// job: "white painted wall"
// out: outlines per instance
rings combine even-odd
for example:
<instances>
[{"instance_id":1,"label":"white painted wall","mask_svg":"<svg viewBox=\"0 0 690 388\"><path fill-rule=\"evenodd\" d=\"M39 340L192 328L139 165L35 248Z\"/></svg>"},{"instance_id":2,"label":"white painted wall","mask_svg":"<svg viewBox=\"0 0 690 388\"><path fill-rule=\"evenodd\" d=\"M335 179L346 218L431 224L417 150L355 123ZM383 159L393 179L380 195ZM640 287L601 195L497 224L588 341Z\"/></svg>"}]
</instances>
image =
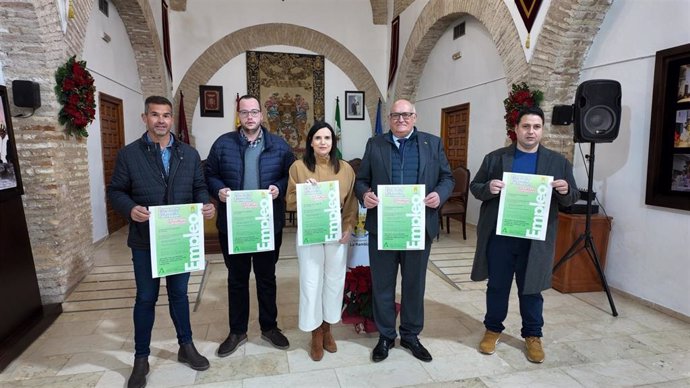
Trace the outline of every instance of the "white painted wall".
<instances>
[{"instance_id":1,"label":"white painted wall","mask_svg":"<svg viewBox=\"0 0 690 388\"><path fill-rule=\"evenodd\" d=\"M199 152L202 159L206 158L214 141L222 134L234 129L235 115L235 101L237 92L241 96L246 93L246 54L241 54L230 61L224 66L209 80L208 85L223 85L224 107L224 118L201 117L198 101L193 115L191 131L193 143ZM355 90L354 84L345 73L331 62L326 59L324 76L326 80L325 85L325 120L333 126L335 113L336 96L340 97L341 122L343 149L343 158L347 160L357 157L362 157L366 142L372 133L372 128L368 113L365 109L365 120L344 120L344 95L346 90ZM285 52L304 54L316 54L300 48L287 46L269 46L256 49L260 51Z\"/></svg>"},{"instance_id":2,"label":"white painted wall","mask_svg":"<svg viewBox=\"0 0 690 388\"><path fill-rule=\"evenodd\" d=\"M186 12L170 12L171 36L171 46L173 66L173 89L177 89L180 81L191 65L208 47L227 35L240 29L267 23L284 23L297 25L312 29L329 36L342 44L356 56L366 66L385 96L388 66L388 52L382 48L387 47L388 29L387 25L373 25L370 0L320 0L316 1L304 0L239 0L235 1L219 0L188 0Z\"/></svg>"},{"instance_id":3,"label":"white painted wall","mask_svg":"<svg viewBox=\"0 0 690 388\"><path fill-rule=\"evenodd\" d=\"M645 205L646 180L655 57L656 51L688 43L690 39L690 9L686 0L667 0L663 2L652 0L620 0L613 3L590 50L583 67L581 81L592 79L616 79L622 84L622 118L619 136L613 143L603 143L596 146L594 177L594 189L608 213L614 220L608 249L606 275L611 286L681 313L690 317L690 251L687 246L690 239L690 212ZM575 161L577 181L584 187L587 183L586 172L579 154ZM654 26L654 28L640 28L640 26ZM583 150L588 151L588 145L583 145Z\"/></svg>"},{"instance_id":4,"label":"white painted wall","mask_svg":"<svg viewBox=\"0 0 690 388\"><path fill-rule=\"evenodd\" d=\"M97 92L106 94L123 100L123 107L125 131L125 144L130 143L141 135L145 129L139 116L143 111L143 97L133 50L123 23L115 7L111 5L109 11L109 17L104 16L95 5L87 26L82 57L87 63L87 67L93 76ZM92 213L93 223L93 240L97 241L108 235L106 212L106 197L101 146L99 109L97 105L96 118L88 128L89 135L87 141ZM100 38L104 32L112 38L108 44Z\"/></svg>"},{"instance_id":5,"label":"white painted wall","mask_svg":"<svg viewBox=\"0 0 690 388\"><path fill-rule=\"evenodd\" d=\"M417 93L416 106L418 114L417 126L420 130L439 135L441 126L441 109L466 103L470 103L470 115L468 167L473 177L480 167L484 155L504 145L506 138L505 123L503 119L504 111L502 102L508 91L502 61L488 31L481 22L470 16L463 16L455 22L445 31L432 50L421 76ZM470 196L470 202L468 207L467 222L471 224L477 223L481 202ZM466 22L466 34L458 39L453 41L453 27L462 21ZM455 62L452 58L452 54L459 51L463 56Z\"/></svg>"}]
</instances>

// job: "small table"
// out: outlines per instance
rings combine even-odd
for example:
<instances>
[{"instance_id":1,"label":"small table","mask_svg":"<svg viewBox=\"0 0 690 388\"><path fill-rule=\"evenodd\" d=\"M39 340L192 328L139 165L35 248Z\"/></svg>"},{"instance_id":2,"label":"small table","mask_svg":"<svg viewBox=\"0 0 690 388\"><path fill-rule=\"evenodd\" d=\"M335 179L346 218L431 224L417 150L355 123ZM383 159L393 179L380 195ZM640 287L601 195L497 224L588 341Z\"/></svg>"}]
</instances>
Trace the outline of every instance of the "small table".
<instances>
[{"instance_id":1,"label":"small table","mask_svg":"<svg viewBox=\"0 0 690 388\"><path fill-rule=\"evenodd\" d=\"M563 293L604 291L604 289L594 264L586 250L582 248L553 274L552 283L553 288ZM558 218L559 222L555 249L554 266L558 263L563 256L585 229L586 215L580 214L570 214L559 212ZM591 218L591 234L603 272L605 268L609 235L613 218L594 213ZM579 246L584 246L584 240Z\"/></svg>"}]
</instances>

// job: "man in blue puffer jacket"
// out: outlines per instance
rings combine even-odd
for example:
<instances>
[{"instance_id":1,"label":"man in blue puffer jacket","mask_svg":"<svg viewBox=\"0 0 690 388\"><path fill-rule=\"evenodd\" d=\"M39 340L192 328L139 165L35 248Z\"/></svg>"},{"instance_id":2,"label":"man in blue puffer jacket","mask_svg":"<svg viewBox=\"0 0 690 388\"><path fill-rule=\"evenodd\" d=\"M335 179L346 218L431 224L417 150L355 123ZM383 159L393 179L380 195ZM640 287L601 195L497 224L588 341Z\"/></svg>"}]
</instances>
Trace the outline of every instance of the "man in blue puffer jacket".
<instances>
[{"instance_id":1,"label":"man in blue puffer jacket","mask_svg":"<svg viewBox=\"0 0 690 388\"><path fill-rule=\"evenodd\" d=\"M228 289L230 334L217 351L218 356L223 357L230 355L247 340L249 313L249 280L252 264L256 278L257 296L259 303L259 321L263 339L280 349L287 349L290 343L277 326L276 284L275 267L282 239L282 231L285 215L285 198L289 169L295 158L290 146L280 137L269 132L261 126L262 116L260 104L256 97L247 95L240 98L239 103L240 126L238 130L221 135L212 146L204 168L209 191L219 202L217 227L219 231L219 239L228 273ZM275 251L229 255L228 248L226 204L230 190L257 190L268 189L273 199Z\"/></svg>"},{"instance_id":2,"label":"man in blue puffer jacket","mask_svg":"<svg viewBox=\"0 0 690 388\"><path fill-rule=\"evenodd\" d=\"M166 97L152 96L146 99L142 119L148 131L140 138L119 151L115 168L108 190L108 196L115 210L129 221L128 245L131 249L136 283L136 299L133 313L135 334L135 355L134 366L128 382L128 388L144 387L149 369L148 358L150 351L151 334L155 317L155 307L159 292L160 278L152 278L151 256L149 234L149 206L197 203L204 203L202 210L204 218L211 219L215 212L205 185L199 154L194 148L178 140L170 133L173 121L172 104ZM190 273L166 276L170 315L174 324L180 346L178 360L196 370L205 370L209 368L209 361L197 352L193 344L187 290Z\"/></svg>"}]
</instances>

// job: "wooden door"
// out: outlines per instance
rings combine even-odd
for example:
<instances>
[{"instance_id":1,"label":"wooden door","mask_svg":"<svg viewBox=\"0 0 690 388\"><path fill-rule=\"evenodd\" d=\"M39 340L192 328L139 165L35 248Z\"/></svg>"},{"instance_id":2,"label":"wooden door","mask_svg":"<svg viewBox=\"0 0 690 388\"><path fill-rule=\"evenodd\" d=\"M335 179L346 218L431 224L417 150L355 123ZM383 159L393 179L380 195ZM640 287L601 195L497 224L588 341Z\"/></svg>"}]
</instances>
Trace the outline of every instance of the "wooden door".
<instances>
[{"instance_id":1,"label":"wooden door","mask_svg":"<svg viewBox=\"0 0 690 388\"><path fill-rule=\"evenodd\" d=\"M124 130L123 107L122 100L99 92L99 114L101 130L103 168L105 189L110 183L115 166L118 151L124 146ZM114 210L109 200L106 195L106 205L108 232L112 233L116 231L127 224L127 221Z\"/></svg>"},{"instance_id":2,"label":"wooden door","mask_svg":"<svg viewBox=\"0 0 690 388\"><path fill-rule=\"evenodd\" d=\"M464 104L442 109L441 130L441 136L444 142L444 150L449 161L452 170L459 166L467 167L468 142L469 126L469 103Z\"/></svg>"}]
</instances>

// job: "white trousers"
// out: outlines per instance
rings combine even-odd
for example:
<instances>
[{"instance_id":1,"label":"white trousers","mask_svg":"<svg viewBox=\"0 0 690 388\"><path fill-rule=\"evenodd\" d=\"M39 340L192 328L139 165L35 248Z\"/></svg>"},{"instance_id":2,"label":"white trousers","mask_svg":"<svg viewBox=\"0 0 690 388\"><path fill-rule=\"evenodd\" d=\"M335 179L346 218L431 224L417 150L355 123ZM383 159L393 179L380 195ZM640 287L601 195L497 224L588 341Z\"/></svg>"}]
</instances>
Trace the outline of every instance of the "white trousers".
<instances>
[{"instance_id":1,"label":"white trousers","mask_svg":"<svg viewBox=\"0 0 690 388\"><path fill-rule=\"evenodd\" d=\"M296 246L299 266L300 297L299 302L299 327L301 331L310 332L321 326L322 322L335 323L340 321L341 317L343 298L348 244L342 244L336 242L332 243L303 246Z\"/></svg>"}]
</instances>

